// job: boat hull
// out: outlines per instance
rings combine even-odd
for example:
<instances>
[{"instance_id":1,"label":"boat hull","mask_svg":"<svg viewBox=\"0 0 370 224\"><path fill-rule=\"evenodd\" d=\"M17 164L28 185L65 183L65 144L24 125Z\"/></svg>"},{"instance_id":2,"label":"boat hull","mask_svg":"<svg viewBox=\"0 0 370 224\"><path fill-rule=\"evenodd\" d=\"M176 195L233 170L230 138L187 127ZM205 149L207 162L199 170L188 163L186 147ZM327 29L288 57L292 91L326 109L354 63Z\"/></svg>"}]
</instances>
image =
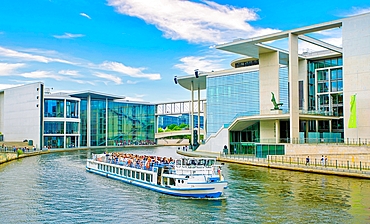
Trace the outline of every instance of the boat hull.
<instances>
[{"instance_id":1,"label":"boat hull","mask_svg":"<svg viewBox=\"0 0 370 224\"><path fill-rule=\"evenodd\" d=\"M225 181L210 183L205 182L201 183L190 183L188 187L183 187L165 186L156 184L152 182L147 182L147 181L125 176L118 174L105 171L97 169L92 167L86 166L86 170L91 173L93 173L113 179L144 188L168 195L183 197L202 198L216 198L220 197L223 193L224 188L227 186L227 182Z\"/></svg>"}]
</instances>

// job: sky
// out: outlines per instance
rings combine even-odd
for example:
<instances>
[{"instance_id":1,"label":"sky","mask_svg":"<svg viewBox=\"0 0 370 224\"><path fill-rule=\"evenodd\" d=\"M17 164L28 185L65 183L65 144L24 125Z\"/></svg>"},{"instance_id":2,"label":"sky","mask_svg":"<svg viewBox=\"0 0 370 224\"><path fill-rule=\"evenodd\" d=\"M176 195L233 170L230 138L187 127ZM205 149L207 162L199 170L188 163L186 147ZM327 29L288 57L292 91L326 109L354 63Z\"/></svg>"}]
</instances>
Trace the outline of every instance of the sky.
<instances>
[{"instance_id":1,"label":"sky","mask_svg":"<svg viewBox=\"0 0 370 224\"><path fill-rule=\"evenodd\" d=\"M191 96L190 92L175 84L173 80L174 76L193 75L195 69L205 72L229 69L231 60L242 57L213 48L216 45L229 42L239 38L247 39L253 37L325 22L363 13L370 12L370 0L360 0L293 1L283 0L279 1L261 0L257 1L239 0L217 0L211 1L179 0L1 0L0 7L0 90L29 83L42 82L54 92L79 92L88 90L125 97L129 100L159 103L188 100ZM335 45L341 45L340 30L317 34L324 40ZM309 50L310 46L300 45L301 50ZM284 48L284 43L277 47ZM206 98L203 92L201 98Z\"/></svg>"}]
</instances>

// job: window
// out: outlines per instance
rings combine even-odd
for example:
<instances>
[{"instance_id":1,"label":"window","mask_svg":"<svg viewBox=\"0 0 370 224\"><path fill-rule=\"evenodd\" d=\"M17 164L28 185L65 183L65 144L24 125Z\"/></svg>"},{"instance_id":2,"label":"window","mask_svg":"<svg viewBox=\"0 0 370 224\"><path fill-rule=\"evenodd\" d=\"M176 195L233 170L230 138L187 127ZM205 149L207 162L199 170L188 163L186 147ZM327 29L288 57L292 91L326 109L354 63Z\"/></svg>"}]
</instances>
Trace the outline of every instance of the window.
<instances>
[{"instance_id":1,"label":"window","mask_svg":"<svg viewBox=\"0 0 370 224\"><path fill-rule=\"evenodd\" d=\"M60 99L61 100L56 100L46 99L44 103L44 117L64 117L64 100Z\"/></svg>"}]
</instances>

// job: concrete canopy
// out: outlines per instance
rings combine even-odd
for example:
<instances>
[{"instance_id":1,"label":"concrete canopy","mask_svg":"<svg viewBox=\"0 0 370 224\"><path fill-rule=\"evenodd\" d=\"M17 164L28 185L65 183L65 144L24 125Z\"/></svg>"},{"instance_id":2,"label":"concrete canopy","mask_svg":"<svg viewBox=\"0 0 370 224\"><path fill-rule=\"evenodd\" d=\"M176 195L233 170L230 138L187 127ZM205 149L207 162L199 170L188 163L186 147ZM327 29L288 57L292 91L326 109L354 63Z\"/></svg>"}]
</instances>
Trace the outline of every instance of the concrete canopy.
<instances>
[{"instance_id":1,"label":"concrete canopy","mask_svg":"<svg viewBox=\"0 0 370 224\"><path fill-rule=\"evenodd\" d=\"M274 120L284 120L288 121L289 119L289 114L273 114L269 115L261 115L251 116L241 117L234 120L229 127L230 132L231 131L241 131L259 121ZM338 120L339 118L340 117L330 116L316 115L300 114L299 116L299 120L303 121L304 120Z\"/></svg>"},{"instance_id":2,"label":"concrete canopy","mask_svg":"<svg viewBox=\"0 0 370 224\"><path fill-rule=\"evenodd\" d=\"M178 77L177 80L179 85L186 89L191 90L191 87L193 81L193 86L194 90L198 90L198 89L202 90L206 89L206 80L207 74L203 73L201 73L197 79L195 76L190 76Z\"/></svg>"},{"instance_id":3,"label":"concrete canopy","mask_svg":"<svg viewBox=\"0 0 370 224\"><path fill-rule=\"evenodd\" d=\"M329 48L333 47L318 41L314 42L312 38L307 38L304 34L316 32L330 29L337 28L342 26L342 20L337 20L314 25L299 28L281 32L275 33L253 38L247 39L239 39L235 41L228 43L217 45L216 48L222 50L235 53L252 57L259 58L259 53L265 53L266 46L260 44L260 43L278 40L284 38L288 38L290 33L298 36L302 35L301 39L306 41L310 40L312 43L320 45L325 48ZM341 51L337 48L328 50Z\"/></svg>"}]
</instances>

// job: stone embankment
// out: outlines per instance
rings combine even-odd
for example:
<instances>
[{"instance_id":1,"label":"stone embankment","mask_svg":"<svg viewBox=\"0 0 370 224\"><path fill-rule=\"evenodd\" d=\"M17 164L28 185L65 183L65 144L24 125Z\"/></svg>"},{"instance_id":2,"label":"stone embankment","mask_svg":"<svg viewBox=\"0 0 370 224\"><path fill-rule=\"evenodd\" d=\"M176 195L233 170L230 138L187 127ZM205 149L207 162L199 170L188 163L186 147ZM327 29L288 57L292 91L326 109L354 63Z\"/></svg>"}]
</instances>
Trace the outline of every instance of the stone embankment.
<instances>
[{"instance_id":1,"label":"stone embankment","mask_svg":"<svg viewBox=\"0 0 370 224\"><path fill-rule=\"evenodd\" d=\"M308 163L306 163L306 158L281 156L269 156L266 158L259 158L243 155L223 155L219 153L200 151L184 151L178 150L177 153L181 155L193 157L210 157L217 158L218 161L223 162L234 163L246 165L257 166L271 168L288 170L323 174L370 179L370 161L364 161L356 162L349 160L343 160L332 159L321 162L321 159L312 160L312 155ZM352 155L348 158L356 157L356 155Z\"/></svg>"},{"instance_id":2,"label":"stone embankment","mask_svg":"<svg viewBox=\"0 0 370 224\"><path fill-rule=\"evenodd\" d=\"M43 154L49 153L49 151L37 151L35 152L28 152L18 155L18 153L14 152L0 152L0 164L4 163L21 158L32 156Z\"/></svg>"}]
</instances>

